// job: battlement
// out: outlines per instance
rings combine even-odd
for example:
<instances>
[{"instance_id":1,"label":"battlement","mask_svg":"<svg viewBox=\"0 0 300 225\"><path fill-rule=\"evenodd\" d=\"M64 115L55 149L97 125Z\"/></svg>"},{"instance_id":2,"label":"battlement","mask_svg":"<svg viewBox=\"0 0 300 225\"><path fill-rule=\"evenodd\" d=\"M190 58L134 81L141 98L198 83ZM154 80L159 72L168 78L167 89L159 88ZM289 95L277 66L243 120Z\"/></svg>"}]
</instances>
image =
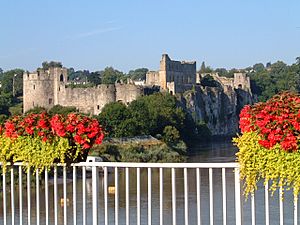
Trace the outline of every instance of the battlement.
<instances>
[{"instance_id":1,"label":"battlement","mask_svg":"<svg viewBox=\"0 0 300 225\"><path fill-rule=\"evenodd\" d=\"M35 71L31 72L24 72L23 75L23 79L24 81L45 80L55 80L58 75L59 80L62 80L62 82L66 82L67 80L67 69L65 68L60 68L56 67L58 68L49 68L49 70L45 70L40 68Z\"/></svg>"}]
</instances>

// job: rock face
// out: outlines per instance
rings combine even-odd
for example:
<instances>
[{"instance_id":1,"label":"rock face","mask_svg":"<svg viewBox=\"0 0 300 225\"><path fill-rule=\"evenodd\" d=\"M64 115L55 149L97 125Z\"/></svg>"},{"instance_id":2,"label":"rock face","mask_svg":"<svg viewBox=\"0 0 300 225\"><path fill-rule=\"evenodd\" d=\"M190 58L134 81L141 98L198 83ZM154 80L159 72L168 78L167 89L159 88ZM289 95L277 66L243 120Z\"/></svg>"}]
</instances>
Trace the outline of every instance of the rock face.
<instances>
[{"instance_id":1,"label":"rock face","mask_svg":"<svg viewBox=\"0 0 300 225\"><path fill-rule=\"evenodd\" d=\"M238 125L239 117L239 113L242 107L247 104L253 104L253 99L251 93L248 92L241 89L226 88L225 90L221 87L204 87L197 85L194 89L186 92L181 96L181 101L184 106L185 110L192 116L195 121L201 123L205 122L207 126L213 135L222 136L232 136L236 134L239 130Z\"/></svg>"}]
</instances>

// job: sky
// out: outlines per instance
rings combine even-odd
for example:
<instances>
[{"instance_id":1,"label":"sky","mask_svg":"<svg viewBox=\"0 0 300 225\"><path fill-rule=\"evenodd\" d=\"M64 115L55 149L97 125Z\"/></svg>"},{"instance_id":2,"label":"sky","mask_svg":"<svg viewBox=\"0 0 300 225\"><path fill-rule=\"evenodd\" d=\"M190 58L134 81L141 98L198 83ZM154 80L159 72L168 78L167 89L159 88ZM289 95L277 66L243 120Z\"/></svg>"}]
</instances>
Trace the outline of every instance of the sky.
<instances>
[{"instance_id":1,"label":"sky","mask_svg":"<svg viewBox=\"0 0 300 225\"><path fill-rule=\"evenodd\" d=\"M85 69L92 71L101 70L108 66L127 72L132 69L144 67L154 70L158 70L162 53L168 53L170 58L176 60L196 60L198 69L202 61L214 68L223 67L228 69L233 68L244 68L259 62L265 63L281 60L289 64L294 63L296 57L300 56L300 1L296 0L283 1L271 0L180 0L129 0L125 1L101 0L0 0L0 68L7 70L15 68L20 68L31 71L40 66L43 61L61 61L65 67L72 67L76 70Z\"/></svg>"}]
</instances>

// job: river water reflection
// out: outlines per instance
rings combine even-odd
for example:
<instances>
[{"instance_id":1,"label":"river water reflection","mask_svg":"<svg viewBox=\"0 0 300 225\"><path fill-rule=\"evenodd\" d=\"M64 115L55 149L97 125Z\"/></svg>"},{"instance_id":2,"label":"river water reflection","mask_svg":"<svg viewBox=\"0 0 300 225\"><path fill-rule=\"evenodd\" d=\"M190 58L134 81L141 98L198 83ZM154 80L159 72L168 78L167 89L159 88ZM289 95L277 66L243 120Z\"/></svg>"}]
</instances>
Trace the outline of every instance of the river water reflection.
<instances>
[{"instance_id":1,"label":"river water reflection","mask_svg":"<svg viewBox=\"0 0 300 225\"><path fill-rule=\"evenodd\" d=\"M229 142L218 142L195 145L192 149L188 162L234 162L237 149ZM221 169L215 169L213 173L214 191L214 225L223 224L222 215L222 200ZM227 195L227 225L235 224L234 187L234 175L232 169L226 169ZM164 169L164 225L172 224L171 177L171 169ZM209 224L209 204L208 171L206 168L201 171L201 206L202 224ZM195 169L188 169L189 199L189 225L197 224L196 211L196 182ZM183 174L183 170L176 170L177 212L177 224L184 224L184 197ZM152 224L159 224L159 173L158 169L152 169ZM36 208L39 207L40 213L40 224L45 224L45 206L44 185L41 185L40 192L40 202L37 207L36 203L34 186L31 190L31 208L32 217L31 224L36 224ZM148 204L147 193L147 170L141 168L141 224L147 224L147 208ZM136 169L130 169L130 224L136 224ZM119 185L120 189L119 198L119 225L125 224L125 171L120 168L119 179ZM260 184L257 192L256 201L256 218L257 224L264 224L264 193L262 184ZM91 178L87 178L86 182L87 198L87 225L92 224L92 182ZM278 193L275 191L275 197L270 200L270 210L271 224L279 224L279 214ZM77 224L82 224L82 179L78 178L77 183ZM99 224L104 224L104 210L103 179L101 175L99 178ZM291 193L287 193L285 197L284 205L289 208L285 212L285 219L284 224L293 224L292 197ZM72 182L70 179L67 188L67 196L69 200L68 211L68 224L73 224ZM49 201L50 209L49 214L50 220L50 224L54 224L54 216L53 185L49 184ZM243 216L244 224L251 224L251 220L250 201L243 202ZM114 224L114 204L115 200L113 194L108 197L109 224ZM23 204L23 224L27 224L26 216L27 211L26 189L24 185ZM63 208L59 203L58 210L58 224L63 224ZM10 198L10 194L7 192L8 224L11 224ZM18 200L15 200L15 222L19 224L19 217ZM108 175L108 186L114 186L114 173ZM59 199L63 198L63 188L61 183L58 187ZM0 224L3 224L3 209L1 205L0 210ZM16 186L15 191L15 198L18 199L18 188ZM0 196L0 200L2 204L2 196Z\"/></svg>"}]
</instances>

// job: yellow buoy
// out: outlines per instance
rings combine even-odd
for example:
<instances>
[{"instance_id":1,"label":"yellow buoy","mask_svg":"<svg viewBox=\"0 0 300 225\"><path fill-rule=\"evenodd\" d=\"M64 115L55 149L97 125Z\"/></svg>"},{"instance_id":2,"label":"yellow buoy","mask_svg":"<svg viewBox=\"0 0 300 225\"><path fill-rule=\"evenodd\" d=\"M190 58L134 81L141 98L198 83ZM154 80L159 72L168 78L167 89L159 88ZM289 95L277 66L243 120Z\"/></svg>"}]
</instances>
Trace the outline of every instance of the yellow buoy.
<instances>
[{"instance_id":1,"label":"yellow buoy","mask_svg":"<svg viewBox=\"0 0 300 225\"><path fill-rule=\"evenodd\" d=\"M63 208L64 204L64 198L61 198L60 200L60 204ZM67 206L69 206L69 200L67 197L66 202Z\"/></svg>"},{"instance_id":2,"label":"yellow buoy","mask_svg":"<svg viewBox=\"0 0 300 225\"><path fill-rule=\"evenodd\" d=\"M109 186L108 189L108 193L110 194L114 194L115 192L115 187L113 186Z\"/></svg>"}]
</instances>

